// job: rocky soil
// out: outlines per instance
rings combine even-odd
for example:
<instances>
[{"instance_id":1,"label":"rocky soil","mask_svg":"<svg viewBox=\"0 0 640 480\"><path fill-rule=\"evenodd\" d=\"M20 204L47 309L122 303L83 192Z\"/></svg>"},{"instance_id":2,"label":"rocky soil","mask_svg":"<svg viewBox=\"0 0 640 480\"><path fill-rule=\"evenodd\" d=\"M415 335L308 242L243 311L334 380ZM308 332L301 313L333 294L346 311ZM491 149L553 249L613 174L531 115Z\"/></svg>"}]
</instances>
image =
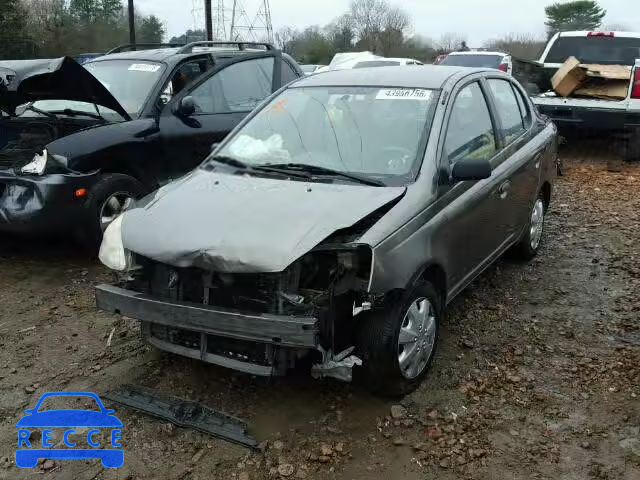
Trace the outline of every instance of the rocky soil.
<instances>
[{"instance_id":1,"label":"rocky soil","mask_svg":"<svg viewBox=\"0 0 640 480\"><path fill-rule=\"evenodd\" d=\"M619 172L607 172L608 146L602 141L579 141L563 152L567 173L557 181L547 222L543 248L538 258L526 265L503 258L451 304L442 332L440 348L428 378L414 394L395 402L373 397L357 386L315 381L298 374L269 384L195 361L162 354L140 342L137 322L95 311L92 286L110 279L109 274L93 259L65 242L0 239L0 479L28 478L121 479L375 479L584 479L639 480L640 472L640 165L625 164ZM15 467L16 421L47 390L85 390L103 393L123 383L138 384L197 401L247 420L261 444L255 452L112 405L123 424L124 466L118 470L105 470L98 460L44 461L32 471Z\"/></svg>"}]
</instances>

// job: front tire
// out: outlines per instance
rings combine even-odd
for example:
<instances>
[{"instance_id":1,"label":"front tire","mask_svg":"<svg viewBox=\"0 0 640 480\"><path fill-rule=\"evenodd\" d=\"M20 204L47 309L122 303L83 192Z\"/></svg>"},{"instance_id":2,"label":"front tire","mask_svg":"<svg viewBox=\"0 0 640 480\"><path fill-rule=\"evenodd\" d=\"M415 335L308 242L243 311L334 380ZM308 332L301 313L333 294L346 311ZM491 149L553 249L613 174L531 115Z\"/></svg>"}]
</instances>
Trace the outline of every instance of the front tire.
<instances>
[{"instance_id":1,"label":"front tire","mask_svg":"<svg viewBox=\"0 0 640 480\"><path fill-rule=\"evenodd\" d=\"M402 396L416 389L427 374L437 348L439 326L442 314L442 297L430 282L421 279L410 290L394 299L390 300L386 306L363 316L358 339L358 351L363 360L362 375L367 387L375 393L387 396Z\"/></svg>"},{"instance_id":2,"label":"front tire","mask_svg":"<svg viewBox=\"0 0 640 480\"><path fill-rule=\"evenodd\" d=\"M530 214L529 219L523 235L519 242L513 248L513 252L517 258L525 261L530 260L536 256L541 244L544 228L545 217L547 208L543 194L541 192L535 201Z\"/></svg>"},{"instance_id":3,"label":"front tire","mask_svg":"<svg viewBox=\"0 0 640 480\"><path fill-rule=\"evenodd\" d=\"M85 220L78 233L82 242L90 248L95 248L100 245L104 230L113 220L130 206L132 201L141 197L146 193L145 187L136 179L128 175L115 173L102 175L90 191L85 203Z\"/></svg>"}]
</instances>

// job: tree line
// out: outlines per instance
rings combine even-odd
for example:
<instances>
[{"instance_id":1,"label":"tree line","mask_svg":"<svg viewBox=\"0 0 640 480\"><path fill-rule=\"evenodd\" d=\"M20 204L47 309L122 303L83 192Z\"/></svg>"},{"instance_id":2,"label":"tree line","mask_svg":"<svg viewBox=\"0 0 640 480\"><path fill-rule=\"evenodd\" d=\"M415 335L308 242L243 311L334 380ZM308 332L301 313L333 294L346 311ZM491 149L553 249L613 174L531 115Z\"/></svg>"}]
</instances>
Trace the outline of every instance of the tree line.
<instances>
[{"instance_id":1,"label":"tree line","mask_svg":"<svg viewBox=\"0 0 640 480\"><path fill-rule=\"evenodd\" d=\"M53 58L67 55L72 56L82 53L105 52L114 47L129 42L128 18L126 9L121 0L0 0L0 59ZM165 35L165 27L156 15L146 15L136 12L135 21L137 42L162 42Z\"/></svg>"},{"instance_id":2,"label":"tree line","mask_svg":"<svg viewBox=\"0 0 640 480\"><path fill-rule=\"evenodd\" d=\"M302 63L327 64L337 52L370 51L381 56L413 58L425 62L431 62L438 56L458 49L468 39L464 33L448 32L436 39L414 34L410 16L404 9L391 5L385 0L352 0L349 10L324 27L312 26L301 30L291 27L283 27L276 32L275 40L279 48L288 53ZM545 8L547 38L562 30L592 30L600 27L607 12L593 0L579 0L552 4ZM508 34L504 37L486 40L481 47L505 52L524 59L538 59L548 39L531 34Z\"/></svg>"},{"instance_id":3,"label":"tree line","mask_svg":"<svg viewBox=\"0 0 640 480\"><path fill-rule=\"evenodd\" d=\"M121 0L0 0L0 59L45 58L91 52L104 52L120 44L129 43L127 11ZM410 16L406 11L383 0L352 0L349 9L325 26L311 26L300 30L292 27L282 27L275 34L276 45L302 63L327 64L337 52L370 51L382 56L414 58L426 62L457 49L467 39L465 33L449 32L435 38L415 34ZM577 0L555 3L545 7L547 37L561 30L593 30L601 26L607 12L594 0ZM502 37L487 40L480 46L505 52L521 58L534 59L539 57L547 39L531 34L509 34ZM160 19L153 15L146 16L136 11L135 25L138 43L160 43L165 37L165 29ZM187 30L184 34L170 38L172 43L184 43L206 39L204 30Z\"/></svg>"}]
</instances>

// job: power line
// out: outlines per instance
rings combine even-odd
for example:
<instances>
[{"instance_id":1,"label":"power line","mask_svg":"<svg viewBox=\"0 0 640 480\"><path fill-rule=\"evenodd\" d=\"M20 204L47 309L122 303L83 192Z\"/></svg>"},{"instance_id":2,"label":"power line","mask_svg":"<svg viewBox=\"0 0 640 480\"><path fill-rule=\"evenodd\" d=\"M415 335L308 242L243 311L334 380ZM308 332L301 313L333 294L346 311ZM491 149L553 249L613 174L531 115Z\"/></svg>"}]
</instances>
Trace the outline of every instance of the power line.
<instances>
[{"instance_id":1,"label":"power line","mask_svg":"<svg viewBox=\"0 0 640 480\"><path fill-rule=\"evenodd\" d=\"M231 23L229 31L229 39L233 41L262 41L273 42L273 30L269 0L234 0L231 18ZM220 3L224 0L217 0Z\"/></svg>"}]
</instances>

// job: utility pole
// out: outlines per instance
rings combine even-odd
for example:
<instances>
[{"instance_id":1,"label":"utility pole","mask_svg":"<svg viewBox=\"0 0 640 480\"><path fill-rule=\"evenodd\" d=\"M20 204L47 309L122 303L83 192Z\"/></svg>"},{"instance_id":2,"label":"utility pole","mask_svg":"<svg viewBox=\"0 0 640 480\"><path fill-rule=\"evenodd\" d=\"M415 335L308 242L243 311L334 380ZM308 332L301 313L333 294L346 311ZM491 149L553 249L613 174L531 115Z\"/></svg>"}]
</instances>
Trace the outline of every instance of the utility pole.
<instances>
[{"instance_id":1,"label":"utility pole","mask_svg":"<svg viewBox=\"0 0 640 480\"><path fill-rule=\"evenodd\" d=\"M136 43L135 25L134 8L134 0L128 0L128 10L129 28L130 44L134 46L134 50Z\"/></svg>"},{"instance_id":2,"label":"utility pole","mask_svg":"<svg viewBox=\"0 0 640 480\"><path fill-rule=\"evenodd\" d=\"M212 0L205 0L205 14L206 34L208 42L213 40L213 35L212 12Z\"/></svg>"}]
</instances>

